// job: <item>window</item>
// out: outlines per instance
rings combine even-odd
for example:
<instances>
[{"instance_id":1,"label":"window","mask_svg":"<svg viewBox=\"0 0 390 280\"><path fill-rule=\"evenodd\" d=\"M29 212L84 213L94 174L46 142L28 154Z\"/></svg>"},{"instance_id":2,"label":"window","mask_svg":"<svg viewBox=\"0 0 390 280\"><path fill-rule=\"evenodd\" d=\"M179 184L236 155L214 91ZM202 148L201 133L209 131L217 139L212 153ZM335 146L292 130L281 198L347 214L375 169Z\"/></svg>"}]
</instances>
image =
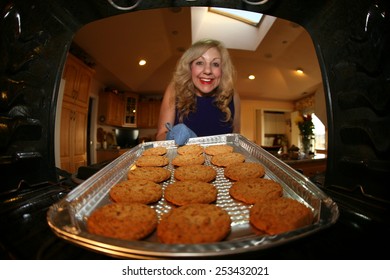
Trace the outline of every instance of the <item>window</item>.
<instances>
[{"instance_id":1,"label":"window","mask_svg":"<svg viewBox=\"0 0 390 280\"><path fill-rule=\"evenodd\" d=\"M259 13L243 11L244 10L233 9L221 8L211 7L210 6L209 11L215 13L235 19L240 21L254 26L258 26L260 23L261 19L263 15Z\"/></svg>"},{"instance_id":2,"label":"window","mask_svg":"<svg viewBox=\"0 0 390 280\"><path fill-rule=\"evenodd\" d=\"M312 117L313 122L315 129L314 128L315 140L315 149L318 150L326 150L326 133L324 124L321 121L313 112Z\"/></svg>"}]
</instances>

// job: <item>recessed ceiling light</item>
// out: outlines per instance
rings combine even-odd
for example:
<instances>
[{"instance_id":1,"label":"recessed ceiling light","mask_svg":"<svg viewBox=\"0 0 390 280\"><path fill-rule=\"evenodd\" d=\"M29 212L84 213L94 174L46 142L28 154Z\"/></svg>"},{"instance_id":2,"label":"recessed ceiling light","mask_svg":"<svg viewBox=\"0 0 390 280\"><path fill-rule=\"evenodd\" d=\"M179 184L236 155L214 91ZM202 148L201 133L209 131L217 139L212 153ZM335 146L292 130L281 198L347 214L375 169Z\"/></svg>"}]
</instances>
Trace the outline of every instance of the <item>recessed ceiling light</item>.
<instances>
[{"instance_id":1,"label":"recessed ceiling light","mask_svg":"<svg viewBox=\"0 0 390 280\"><path fill-rule=\"evenodd\" d=\"M141 59L139 62L140 67L141 66L144 66L146 64L146 60Z\"/></svg>"},{"instance_id":2,"label":"recessed ceiling light","mask_svg":"<svg viewBox=\"0 0 390 280\"><path fill-rule=\"evenodd\" d=\"M303 69L301 68L297 68L296 71L297 74L302 75L304 74Z\"/></svg>"},{"instance_id":3,"label":"recessed ceiling light","mask_svg":"<svg viewBox=\"0 0 390 280\"><path fill-rule=\"evenodd\" d=\"M252 74L248 76L248 79L253 80L255 79L255 75Z\"/></svg>"}]
</instances>

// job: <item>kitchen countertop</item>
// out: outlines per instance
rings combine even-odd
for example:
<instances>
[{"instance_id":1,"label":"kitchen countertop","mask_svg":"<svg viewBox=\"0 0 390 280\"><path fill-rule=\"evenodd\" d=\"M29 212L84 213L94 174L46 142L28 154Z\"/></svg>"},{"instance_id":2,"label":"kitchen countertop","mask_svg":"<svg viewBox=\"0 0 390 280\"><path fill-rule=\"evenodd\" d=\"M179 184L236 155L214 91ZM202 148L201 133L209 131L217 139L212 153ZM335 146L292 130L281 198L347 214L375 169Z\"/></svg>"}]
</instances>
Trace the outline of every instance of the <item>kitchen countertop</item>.
<instances>
[{"instance_id":1,"label":"kitchen countertop","mask_svg":"<svg viewBox=\"0 0 390 280\"><path fill-rule=\"evenodd\" d=\"M108 147L107 149L99 148L98 148L95 150L100 152L103 151L113 152L126 151L132 148L122 148L118 147L120 148L114 147Z\"/></svg>"},{"instance_id":2,"label":"kitchen countertop","mask_svg":"<svg viewBox=\"0 0 390 280\"><path fill-rule=\"evenodd\" d=\"M327 165L327 158L325 154L318 154L311 156L308 158L295 159L285 158L286 159L280 158L280 159L287 164L298 171L310 178L322 173L326 171Z\"/></svg>"},{"instance_id":3,"label":"kitchen countertop","mask_svg":"<svg viewBox=\"0 0 390 280\"><path fill-rule=\"evenodd\" d=\"M300 162L301 163L306 162L310 162L320 160L326 160L326 158L327 158L325 154L316 154L307 158L301 158L297 159L285 158L284 160L283 156L279 158L287 164Z\"/></svg>"}]
</instances>

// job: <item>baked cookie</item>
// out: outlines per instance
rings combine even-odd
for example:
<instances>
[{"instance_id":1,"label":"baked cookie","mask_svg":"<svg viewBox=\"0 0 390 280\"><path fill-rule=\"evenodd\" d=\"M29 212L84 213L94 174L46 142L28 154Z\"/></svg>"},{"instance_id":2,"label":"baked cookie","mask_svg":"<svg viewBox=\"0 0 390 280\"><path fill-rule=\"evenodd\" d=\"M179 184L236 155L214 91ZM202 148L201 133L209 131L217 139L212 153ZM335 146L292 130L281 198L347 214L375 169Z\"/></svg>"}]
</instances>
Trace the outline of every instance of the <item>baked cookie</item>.
<instances>
[{"instance_id":1,"label":"baked cookie","mask_svg":"<svg viewBox=\"0 0 390 280\"><path fill-rule=\"evenodd\" d=\"M256 178L263 177L265 174L265 170L263 165L259 163L251 162L239 162L241 163L236 163L228 165L225 169L224 172L225 177L234 181L235 181L252 178Z\"/></svg>"},{"instance_id":2,"label":"baked cookie","mask_svg":"<svg viewBox=\"0 0 390 280\"><path fill-rule=\"evenodd\" d=\"M188 144L190 145L179 146L181 147L177 148L177 153L180 155L184 155L188 154L197 155L202 154L204 150L204 148L198 144Z\"/></svg>"},{"instance_id":3,"label":"baked cookie","mask_svg":"<svg viewBox=\"0 0 390 280\"><path fill-rule=\"evenodd\" d=\"M115 185L110 189L109 193L110 197L114 202L121 203L132 203L136 202L140 203L147 204L153 203L161 199L162 195L162 189L160 185L149 180L143 179L133 179L120 182Z\"/></svg>"},{"instance_id":4,"label":"baked cookie","mask_svg":"<svg viewBox=\"0 0 390 280\"><path fill-rule=\"evenodd\" d=\"M173 158L171 162L174 166L197 165L199 165L204 164L205 160L205 156L202 154L184 154L182 155L178 155Z\"/></svg>"},{"instance_id":5,"label":"baked cookie","mask_svg":"<svg viewBox=\"0 0 390 280\"><path fill-rule=\"evenodd\" d=\"M127 174L127 178L130 179L144 179L149 180L156 183L160 183L167 180L171 177L171 173L168 169L161 167L137 167L134 169L130 170Z\"/></svg>"},{"instance_id":6,"label":"baked cookie","mask_svg":"<svg viewBox=\"0 0 390 280\"><path fill-rule=\"evenodd\" d=\"M180 181L191 180L195 180L205 182L209 182L215 179L217 174L216 170L213 167L205 165L188 165L186 166L182 166L175 169L174 174L174 178Z\"/></svg>"},{"instance_id":7,"label":"baked cookie","mask_svg":"<svg viewBox=\"0 0 390 280\"><path fill-rule=\"evenodd\" d=\"M243 202L249 204L253 204L257 202L260 202L275 199L281 197L283 194L283 189L281 185L273 180L261 178L251 178L234 182L229 190L229 194L235 199Z\"/></svg>"},{"instance_id":8,"label":"baked cookie","mask_svg":"<svg viewBox=\"0 0 390 280\"><path fill-rule=\"evenodd\" d=\"M211 163L217 166L221 167L225 167L229 165L230 164L240 163L245 161L245 156L239 153L233 152L229 153L225 153L219 154L212 156L211 161Z\"/></svg>"},{"instance_id":9,"label":"baked cookie","mask_svg":"<svg viewBox=\"0 0 390 280\"><path fill-rule=\"evenodd\" d=\"M300 228L309 225L313 222L313 214L311 210L303 204L291 198L282 197L277 199L265 201L255 204L250 210L250 223L256 228L270 235L278 234Z\"/></svg>"},{"instance_id":10,"label":"baked cookie","mask_svg":"<svg viewBox=\"0 0 390 280\"><path fill-rule=\"evenodd\" d=\"M137 203L125 204L115 203L106 205L95 210L87 219L87 228L90 233L118 239L131 240L137 240L145 238L155 230L157 226L158 220L155 210L145 204Z\"/></svg>"},{"instance_id":11,"label":"baked cookie","mask_svg":"<svg viewBox=\"0 0 390 280\"><path fill-rule=\"evenodd\" d=\"M157 227L157 234L158 238L162 243L173 244L192 244L217 242L223 240L229 233L231 229L231 220L229 215L224 209L212 204L191 204L172 209L168 214L162 216L161 220Z\"/></svg>"},{"instance_id":12,"label":"baked cookie","mask_svg":"<svg viewBox=\"0 0 390 280\"><path fill-rule=\"evenodd\" d=\"M159 147L153 147L145 150L142 154L143 156L148 155L154 155L161 156L166 154L167 152L167 148L165 147L161 147L161 146Z\"/></svg>"},{"instance_id":13,"label":"baked cookie","mask_svg":"<svg viewBox=\"0 0 390 280\"><path fill-rule=\"evenodd\" d=\"M167 201L179 206L187 205L188 204L201 203L208 204L216 201L218 192L216 187L213 185L205 182L199 181L177 181L169 185L168 185L164 191L164 197Z\"/></svg>"},{"instance_id":14,"label":"baked cookie","mask_svg":"<svg viewBox=\"0 0 390 280\"><path fill-rule=\"evenodd\" d=\"M205 153L212 156L219 154L225 153L229 153L233 152L233 147L226 144L220 144L218 145L214 145L208 146L204 148Z\"/></svg>"},{"instance_id":15,"label":"baked cookie","mask_svg":"<svg viewBox=\"0 0 390 280\"><path fill-rule=\"evenodd\" d=\"M147 156L142 156L138 158L135 162L136 166L143 167L160 167L168 165L169 161L169 159L165 156L149 155L145 155Z\"/></svg>"}]
</instances>

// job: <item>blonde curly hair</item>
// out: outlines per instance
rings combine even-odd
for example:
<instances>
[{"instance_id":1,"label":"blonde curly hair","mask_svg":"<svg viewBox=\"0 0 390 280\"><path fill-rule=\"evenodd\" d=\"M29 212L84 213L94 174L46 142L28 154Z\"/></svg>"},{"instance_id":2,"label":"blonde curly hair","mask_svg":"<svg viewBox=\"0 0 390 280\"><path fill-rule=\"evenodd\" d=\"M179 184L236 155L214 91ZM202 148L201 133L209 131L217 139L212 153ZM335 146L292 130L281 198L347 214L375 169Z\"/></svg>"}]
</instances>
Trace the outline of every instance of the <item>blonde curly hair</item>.
<instances>
[{"instance_id":1,"label":"blonde curly hair","mask_svg":"<svg viewBox=\"0 0 390 280\"><path fill-rule=\"evenodd\" d=\"M177 63L173 77L173 83L175 91L175 97L176 107L179 118L179 122L183 122L183 119L191 112L196 111L196 105L195 87L192 81L190 64L200 57L210 48L216 48L221 55L222 67L222 77L219 85L213 93L215 100L215 104L225 115L224 122L232 121L232 113L229 108L229 104L232 100L235 93L234 85L236 76L236 71L233 65L228 51L224 45L219 41L211 39L205 39L196 42L185 52Z\"/></svg>"}]
</instances>

